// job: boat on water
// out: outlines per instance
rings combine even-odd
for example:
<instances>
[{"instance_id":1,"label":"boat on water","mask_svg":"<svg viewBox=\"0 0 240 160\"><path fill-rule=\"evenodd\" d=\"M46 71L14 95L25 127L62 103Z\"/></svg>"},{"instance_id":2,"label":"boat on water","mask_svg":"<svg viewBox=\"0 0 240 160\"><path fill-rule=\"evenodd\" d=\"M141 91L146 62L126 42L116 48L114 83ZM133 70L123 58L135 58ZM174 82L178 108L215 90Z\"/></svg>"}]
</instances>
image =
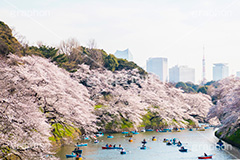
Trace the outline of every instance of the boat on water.
<instances>
[{"instance_id":1,"label":"boat on water","mask_svg":"<svg viewBox=\"0 0 240 160\"><path fill-rule=\"evenodd\" d=\"M73 154L66 155L66 158L76 158L76 160L82 160L82 155L80 153L79 155L75 154L71 153Z\"/></svg>"},{"instance_id":2,"label":"boat on water","mask_svg":"<svg viewBox=\"0 0 240 160\"><path fill-rule=\"evenodd\" d=\"M157 139L156 138L152 138L152 141L157 141Z\"/></svg>"},{"instance_id":3,"label":"boat on water","mask_svg":"<svg viewBox=\"0 0 240 160\"><path fill-rule=\"evenodd\" d=\"M155 131L152 129L146 129L146 131Z\"/></svg>"},{"instance_id":4,"label":"boat on water","mask_svg":"<svg viewBox=\"0 0 240 160\"><path fill-rule=\"evenodd\" d=\"M73 154L66 155L66 158L73 158L77 157L77 155L72 153Z\"/></svg>"},{"instance_id":5,"label":"boat on water","mask_svg":"<svg viewBox=\"0 0 240 160\"><path fill-rule=\"evenodd\" d=\"M192 127L191 129L190 127L189 131L193 131Z\"/></svg>"},{"instance_id":6,"label":"boat on water","mask_svg":"<svg viewBox=\"0 0 240 160\"><path fill-rule=\"evenodd\" d=\"M208 155L206 156L199 156L198 159L212 159L212 155Z\"/></svg>"},{"instance_id":7,"label":"boat on water","mask_svg":"<svg viewBox=\"0 0 240 160\"><path fill-rule=\"evenodd\" d=\"M126 151L121 151L120 154L126 154Z\"/></svg>"},{"instance_id":8,"label":"boat on water","mask_svg":"<svg viewBox=\"0 0 240 160\"><path fill-rule=\"evenodd\" d=\"M73 150L75 151L71 151L76 154L76 153L81 154L82 154L82 150Z\"/></svg>"},{"instance_id":9,"label":"boat on water","mask_svg":"<svg viewBox=\"0 0 240 160\"><path fill-rule=\"evenodd\" d=\"M101 132L98 132L96 135L96 137L101 137L105 135Z\"/></svg>"},{"instance_id":10,"label":"boat on water","mask_svg":"<svg viewBox=\"0 0 240 160\"><path fill-rule=\"evenodd\" d=\"M108 138L114 138L114 136L110 135L108 136L106 137Z\"/></svg>"},{"instance_id":11,"label":"boat on water","mask_svg":"<svg viewBox=\"0 0 240 160\"><path fill-rule=\"evenodd\" d=\"M88 140L90 138L88 137L84 137L84 140Z\"/></svg>"},{"instance_id":12,"label":"boat on water","mask_svg":"<svg viewBox=\"0 0 240 160\"><path fill-rule=\"evenodd\" d=\"M171 145L173 144L169 141L165 144L167 145Z\"/></svg>"},{"instance_id":13,"label":"boat on water","mask_svg":"<svg viewBox=\"0 0 240 160\"><path fill-rule=\"evenodd\" d=\"M187 152L189 150L187 149L179 149L180 152Z\"/></svg>"},{"instance_id":14,"label":"boat on water","mask_svg":"<svg viewBox=\"0 0 240 160\"><path fill-rule=\"evenodd\" d=\"M123 147L102 147L102 149L123 149Z\"/></svg>"},{"instance_id":15,"label":"boat on water","mask_svg":"<svg viewBox=\"0 0 240 160\"><path fill-rule=\"evenodd\" d=\"M144 129L142 129L141 132L146 132L146 130Z\"/></svg>"},{"instance_id":16,"label":"boat on water","mask_svg":"<svg viewBox=\"0 0 240 160\"><path fill-rule=\"evenodd\" d=\"M95 143L99 143L99 141L97 139L93 142Z\"/></svg>"},{"instance_id":17,"label":"boat on water","mask_svg":"<svg viewBox=\"0 0 240 160\"><path fill-rule=\"evenodd\" d=\"M87 146L87 143L83 143L79 144L74 145L77 147Z\"/></svg>"},{"instance_id":18,"label":"boat on water","mask_svg":"<svg viewBox=\"0 0 240 160\"><path fill-rule=\"evenodd\" d=\"M222 145L217 145L216 148L221 149L219 150L226 148Z\"/></svg>"},{"instance_id":19,"label":"boat on water","mask_svg":"<svg viewBox=\"0 0 240 160\"><path fill-rule=\"evenodd\" d=\"M129 139L129 142L133 142L133 139Z\"/></svg>"},{"instance_id":20,"label":"boat on water","mask_svg":"<svg viewBox=\"0 0 240 160\"><path fill-rule=\"evenodd\" d=\"M126 134L128 135L125 135L125 137L132 137L134 136L130 134Z\"/></svg>"},{"instance_id":21,"label":"boat on water","mask_svg":"<svg viewBox=\"0 0 240 160\"><path fill-rule=\"evenodd\" d=\"M135 131L131 131L132 134L139 134L139 132Z\"/></svg>"},{"instance_id":22,"label":"boat on water","mask_svg":"<svg viewBox=\"0 0 240 160\"><path fill-rule=\"evenodd\" d=\"M123 130L122 134L128 134L130 132L124 131Z\"/></svg>"},{"instance_id":23,"label":"boat on water","mask_svg":"<svg viewBox=\"0 0 240 160\"><path fill-rule=\"evenodd\" d=\"M139 149L146 150L146 146L141 146L143 147L139 147L141 148Z\"/></svg>"}]
</instances>

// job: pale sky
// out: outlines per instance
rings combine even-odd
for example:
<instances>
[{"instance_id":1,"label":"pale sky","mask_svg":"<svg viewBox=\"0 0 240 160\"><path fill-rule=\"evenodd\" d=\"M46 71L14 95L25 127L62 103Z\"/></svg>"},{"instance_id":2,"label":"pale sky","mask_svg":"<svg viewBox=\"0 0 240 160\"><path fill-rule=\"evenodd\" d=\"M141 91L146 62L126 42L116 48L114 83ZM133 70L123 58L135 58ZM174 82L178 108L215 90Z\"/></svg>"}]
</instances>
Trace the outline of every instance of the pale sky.
<instances>
[{"instance_id":1,"label":"pale sky","mask_svg":"<svg viewBox=\"0 0 240 160\"><path fill-rule=\"evenodd\" d=\"M146 67L146 60L150 57L164 57L168 58L168 66L171 67L175 65L187 65L196 70L196 82L200 81L202 74L202 69L203 45L205 46L206 68L207 81L212 79L212 69L213 63L228 63L230 68L230 74L234 74L240 70L240 8L240 0L146 0L64 0L43 0L39 1L27 0L0 0L0 20L15 28L19 33L25 36L29 42L33 45L40 40L46 44L57 46L63 40L70 38L77 38L82 45L86 45L89 39L95 39L97 43L98 48L104 49L107 53L113 53L117 50L124 50L128 47L133 54L134 62L143 67Z\"/></svg>"}]
</instances>

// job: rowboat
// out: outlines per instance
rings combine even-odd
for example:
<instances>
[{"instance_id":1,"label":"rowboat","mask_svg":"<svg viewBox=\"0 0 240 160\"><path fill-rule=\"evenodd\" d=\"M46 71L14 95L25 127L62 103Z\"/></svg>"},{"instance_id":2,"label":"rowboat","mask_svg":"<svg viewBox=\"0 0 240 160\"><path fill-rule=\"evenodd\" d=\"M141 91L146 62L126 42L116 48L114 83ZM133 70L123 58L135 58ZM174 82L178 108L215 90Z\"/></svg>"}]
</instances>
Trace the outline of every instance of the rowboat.
<instances>
[{"instance_id":1,"label":"rowboat","mask_svg":"<svg viewBox=\"0 0 240 160\"><path fill-rule=\"evenodd\" d=\"M167 142L166 145L172 145L172 143L171 142Z\"/></svg>"},{"instance_id":2,"label":"rowboat","mask_svg":"<svg viewBox=\"0 0 240 160\"><path fill-rule=\"evenodd\" d=\"M133 142L133 140L131 139L129 139L129 142Z\"/></svg>"},{"instance_id":3,"label":"rowboat","mask_svg":"<svg viewBox=\"0 0 240 160\"><path fill-rule=\"evenodd\" d=\"M73 150L75 151L71 151L74 153L82 154L82 150Z\"/></svg>"},{"instance_id":4,"label":"rowboat","mask_svg":"<svg viewBox=\"0 0 240 160\"><path fill-rule=\"evenodd\" d=\"M123 130L122 134L128 134L130 132L124 131Z\"/></svg>"},{"instance_id":5,"label":"rowboat","mask_svg":"<svg viewBox=\"0 0 240 160\"><path fill-rule=\"evenodd\" d=\"M76 154L72 154L70 155L66 155L66 158L75 158L76 156Z\"/></svg>"},{"instance_id":6,"label":"rowboat","mask_svg":"<svg viewBox=\"0 0 240 160\"><path fill-rule=\"evenodd\" d=\"M133 135L128 134L126 135L124 136L126 137L133 137Z\"/></svg>"},{"instance_id":7,"label":"rowboat","mask_svg":"<svg viewBox=\"0 0 240 160\"><path fill-rule=\"evenodd\" d=\"M188 149L179 149L180 152L187 152Z\"/></svg>"},{"instance_id":8,"label":"rowboat","mask_svg":"<svg viewBox=\"0 0 240 160\"><path fill-rule=\"evenodd\" d=\"M83 143L79 144L74 145L77 147L87 146L87 143Z\"/></svg>"},{"instance_id":9,"label":"rowboat","mask_svg":"<svg viewBox=\"0 0 240 160\"><path fill-rule=\"evenodd\" d=\"M110 135L108 136L106 137L108 138L113 138L115 137Z\"/></svg>"},{"instance_id":10,"label":"rowboat","mask_svg":"<svg viewBox=\"0 0 240 160\"><path fill-rule=\"evenodd\" d=\"M139 132L133 132L133 134L139 134Z\"/></svg>"},{"instance_id":11,"label":"rowboat","mask_svg":"<svg viewBox=\"0 0 240 160\"><path fill-rule=\"evenodd\" d=\"M152 129L146 129L146 131L155 131Z\"/></svg>"},{"instance_id":12,"label":"rowboat","mask_svg":"<svg viewBox=\"0 0 240 160\"><path fill-rule=\"evenodd\" d=\"M102 147L102 149L124 149L121 147Z\"/></svg>"},{"instance_id":13,"label":"rowboat","mask_svg":"<svg viewBox=\"0 0 240 160\"><path fill-rule=\"evenodd\" d=\"M144 146L140 147L140 149L145 150L146 148L146 146L142 147Z\"/></svg>"},{"instance_id":14,"label":"rowboat","mask_svg":"<svg viewBox=\"0 0 240 160\"><path fill-rule=\"evenodd\" d=\"M157 141L157 139L155 138L153 138L152 141Z\"/></svg>"},{"instance_id":15,"label":"rowboat","mask_svg":"<svg viewBox=\"0 0 240 160\"><path fill-rule=\"evenodd\" d=\"M212 155L207 155L209 156L201 156L197 158L199 159L212 159Z\"/></svg>"},{"instance_id":16,"label":"rowboat","mask_svg":"<svg viewBox=\"0 0 240 160\"><path fill-rule=\"evenodd\" d=\"M120 154L126 154L126 151L121 151Z\"/></svg>"},{"instance_id":17,"label":"rowboat","mask_svg":"<svg viewBox=\"0 0 240 160\"><path fill-rule=\"evenodd\" d=\"M221 149L219 150L226 148L222 145L217 145L216 148Z\"/></svg>"},{"instance_id":18,"label":"rowboat","mask_svg":"<svg viewBox=\"0 0 240 160\"><path fill-rule=\"evenodd\" d=\"M102 132L98 132L96 135L96 137L102 137L104 134Z\"/></svg>"}]
</instances>

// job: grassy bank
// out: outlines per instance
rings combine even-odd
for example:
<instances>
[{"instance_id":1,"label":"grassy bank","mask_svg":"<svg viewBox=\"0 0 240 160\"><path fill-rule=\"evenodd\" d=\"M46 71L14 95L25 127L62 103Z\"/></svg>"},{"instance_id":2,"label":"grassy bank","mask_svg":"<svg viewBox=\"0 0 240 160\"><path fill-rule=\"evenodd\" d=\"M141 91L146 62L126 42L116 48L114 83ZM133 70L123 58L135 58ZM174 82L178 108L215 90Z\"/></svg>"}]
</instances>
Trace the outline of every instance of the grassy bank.
<instances>
[{"instance_id":1,"label":"grassy bank","mask_svg":"<svg viewBox=\"0 0 240 160\"><path fill-rule=\"evenodd\" d=\"M220 137L222 133L220 131L219 134L216 130L215 135L216 137L223 140L224 141L238 148L240 148L240 129L238 129L235 133L229 136L223 137L225 138L220 138Z\"/></svg>"}]
</instances>

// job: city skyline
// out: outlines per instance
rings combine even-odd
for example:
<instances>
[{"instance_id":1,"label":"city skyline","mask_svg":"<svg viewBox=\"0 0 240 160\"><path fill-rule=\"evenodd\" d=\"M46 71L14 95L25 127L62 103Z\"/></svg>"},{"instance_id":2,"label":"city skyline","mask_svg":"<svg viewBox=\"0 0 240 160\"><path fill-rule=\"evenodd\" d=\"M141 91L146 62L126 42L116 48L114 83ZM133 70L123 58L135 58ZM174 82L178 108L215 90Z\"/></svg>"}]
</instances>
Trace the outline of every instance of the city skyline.
<instances>
[{"instance_id":1,"label":"city skyline","mask_svg":"<svg viewBox=\"0 0 240 160\"><path fill-rule=\"evenodd\" d=\"M25 4L16 0L0 1L0 8L1 20L13 27L30 42L30 45L35 45L39 41L54 46L58 46L61 41L72 37L78 39L81 45L85 46L90 39L95 39L97 43L98 48L103 49L109 54L113 54L117 49L122 50L126 48L130 48L136 63L146 69L146 60L150 57L165 57L169 59L168 63L169 67L176 65L186 65L196 69L196 82L200 82L202 78L202 46L205 45L206 71L206 77L208 81L212 79L212 67L214 63L229 63L230 75L240 71L240 66L238 61L240 50L238 42L240 35L238 31L240 27L239 17L240 19L240 2L233 0L225 1L221 0L186 1L161 1L153 0L149 1L143 0L140 2L136 0L126 1L114 1L104 0L100 2L95 0L77 2L73 0L66 1L46 0L36 2L28 0L24 0Z\"/></svg>"}]
</instances>

